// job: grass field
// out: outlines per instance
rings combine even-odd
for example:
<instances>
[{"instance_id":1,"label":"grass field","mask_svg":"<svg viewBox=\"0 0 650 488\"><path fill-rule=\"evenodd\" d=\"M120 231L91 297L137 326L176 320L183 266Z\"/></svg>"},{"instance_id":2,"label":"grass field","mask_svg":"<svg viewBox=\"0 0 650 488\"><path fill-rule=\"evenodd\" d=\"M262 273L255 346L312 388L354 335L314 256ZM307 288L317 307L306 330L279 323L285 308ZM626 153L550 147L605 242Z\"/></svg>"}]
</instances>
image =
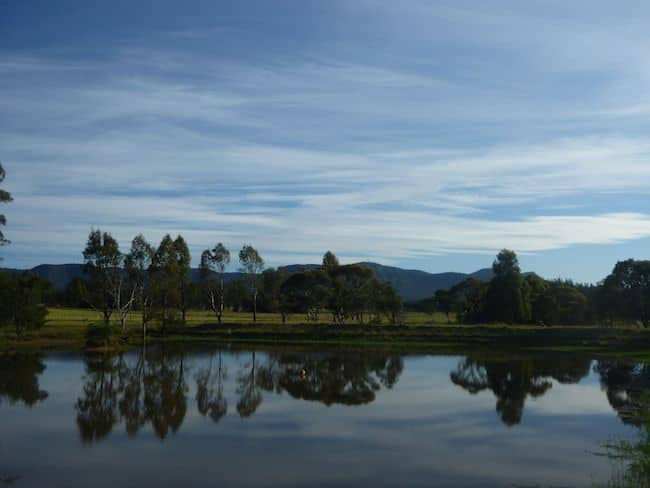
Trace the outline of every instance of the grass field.
<instances>
[{"instance_id":1,"label":"grass field","mask_svg":"<svg viewBox=\"0 0 650 488\"><path fill-rule=\"evenodd\" d=\"M380 325L360 325L356 322L344 325L332 325L330 314L322 314L320 323L307 323L305 315L291 315L284 326L280 314L260 313L256 324L252 323L252 314L227 312L224 316L222 326L218 328L215 314L194 310L188 313L186 325L170 327L163 334L155 320L149 324L147 340L196 344L212 342L233 343L297 344L351 346L369 345L376 347L406 350L420 350L444 347L462 351L469 347L496 347L572 351L590 351L596 353L617 353L650 356L650 331L629 328L575 327L556 327L542 328L532 325L469 325L449 324L443 314L432 315L418 312L405 313L399 326L390 325L386 320ZM79 350L85 347L88 330L102 325L102 315L91 310L55 308L49 310L46 326L38 330L28 331L18 338L13 328L0 328L0 350L26 349L39 350ZM129 315L126 334L120 331L117 314L111 322L115 338L112 348L128 348L141 344L139 313Z\"/></svg>"},{"instance_id":2,"label":"grass field","mask_svg":"<svg viewBox=\"0 0 650 488\"><path fill-rule=\"evenodd\" d=\"M93 323L102 323L102 315L92 310L86 309L52 308L48 312L46 328L61 326L66 327L81 326L85 327ZM408 312L402 315L402 324L411 326L421 325L444 324L448 323L446 316L442 313L430 314L418 312ZM190 310L187 315L186 321L187 327L217 323L216 315L212 311ZM252 313L226 311L223 316L222 320L224 324L235 325L249 325L253 323ZM257 326L265 326L282 325L282 316L278 313L257 313ZM293 314L288 317L287 325L303 325L307 323L306 316L302 314ZM135 312L130 314L127 323L128 328L139 328L141 323L141 315ZM323 312L317 324L324 325L331 323L331 315ZM118 325L119 321L117 314L113 314L111 323ZM383 323L387 326L388 322L384 317ZM157 326L156 321L152 322L153 327Z\"/></svg>"},{"instance_id":3,"label":"grass field","mask_svg":"<svg viewBox=\"0 0 650 488\"><path fill-rule=\"evenodd\" d=\"M85 344L86 332L90 326L103 324L102 314L91 309L49 308L45 327L38 330L26 331L18 338L11 327L0 328L0 349L12 347L55 348L63 347L80 348ZM228 312L223 315L223 327L234 327L263 332L283 328L281 315L277 313L257 313L257 323L253 326L252 313ZM187 316L186 323L183 329L187 334L192 334L194 330L217 325L217 320L213 312L198 310L189 310ZM439 324L447 324L447 317L441 314L414 313L405 313L402 320L411 326ZM306 316L302 314L290 315L284 327L300 326L305 328L331 325L331 314L323 313L318 323L306 323ZM141 329L141 315L137 311L128 315L127 326L127 335L138 336ZM148 324L148 331L154 335L159 332L160 326L159 321L153 320ZM118 316L115 312L111 320L111 325L118 331L120 326Z\"/></svg>"}]
</instances>

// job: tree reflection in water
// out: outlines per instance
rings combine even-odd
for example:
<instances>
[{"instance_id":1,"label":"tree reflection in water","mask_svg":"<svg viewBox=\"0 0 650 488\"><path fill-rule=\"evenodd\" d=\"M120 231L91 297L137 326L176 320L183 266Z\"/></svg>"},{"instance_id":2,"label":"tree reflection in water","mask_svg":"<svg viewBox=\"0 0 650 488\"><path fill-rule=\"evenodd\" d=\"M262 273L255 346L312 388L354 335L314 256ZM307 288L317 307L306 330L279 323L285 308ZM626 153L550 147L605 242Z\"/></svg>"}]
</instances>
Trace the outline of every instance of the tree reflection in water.
<instances>
[{"instance_id":1,"label":"tree reflection in water","mask_svg":"<svg viewBox=\"0 0 650 488\"><path fill-rule=\"evenodd\" d=\"M474 394L487 389L491 390L497 398L496 409L504 424L508 426L513 426L520 423L523 415L525 401L528 396L535 398L542 396L552 387L551 378L561 383L576 383L589 374L591 360L584 358L569 358L565 356L557 358L523 359L509 359L469 356L459 362L456 369L450 373L451 382Z\"/></svg>"},{"instance_id":2,"label":"tree reflection in water","mask_svg":"<svg viewBox=\"0 0 650 488\"><path fill-rule=\"evenodd\" d=\"M38 377L46 368L42 361L42 356L39 354L23 353L2 353L0 356L0 405L4 399L8 399L9 403L13 405L20 402L29 407L30 407L44 400L48 397L48 393L40 389Z\"/></svg>"},{"instance_id":3,"label":"tree reflection in water","mask_svg":"<svg viewBox=\"0 0 650 488\"><path fill-rule=\"evenodd\" d=\"M164 439L170 430L175 433L181 426L187 412L187 386L184 378L183 355L167 354L163 349L153 350L148 356L143 352L133 364L132 358L124 355L87 355L82 397L76 401L77 423L82 441L87 444L104 439L118 422L124 420L128 435L134 435L144 426L150 422L157 437Z\"/></svg>"},{"instance_id":4,"label":"tree reflection in water","mask_svg":"<svg viewBox=\"0 0 650 488\"><path fill-rule=\"evenodd\" d=\"M135 435L147 424L161 440L180 428L186 415L188 387L185 380L184 356L180 353L171 353L159 347L140 354L104 355L98 354L88 355L85 359L85 373L83 377L83 393L76 403L77 423L82 442L89 443L100 441L108 436L116 425L123 422L129 435ZM333 404L358 405L372 402L381 388L393 388L403 369L403 362L400 356L374 353L304 353L259 355L252 351L249 361L241 364L235 378L237 399L236 412L243 418L252 416L262 404L264 392L288 392L293 398L321 402L328 406ZM224 393L226 371L221 352L213 352L205 365L201 364L195 373L196 389L195 396L198 413L218 422L227 414L228 403Z\"/></svg>"},{"instance_id":5,"label":"tree reflection in water","mask_svg":"<svg viewBox=\"0 0 650 488\"><path fill-rule=\"evenodd\" d=\"M403 362L401 356L376 353L356 353L316 354L279 354L270 356L268 362L260 367L257 378L259 386L267 391L286 391L294 398L321 402L329 406L333 404L354 405L366 404L375 400L376 394L382 387L392 388L396 383L403 369Z\"/></svg>"},{"instance_id":6,"label":"tree reflection in water","mask_svg":"<svg viewBox=\"0 0 650 488\"><path fill-rule=\"evenodd\" d=\"M236 406L237 411L242 418L253 415L262 402L262 395L256 379L256 353L252 352L252 360L250 364L244 366L244 368L240 373L237 378L238 387L237 392L240 396Z\"/></svg>"},{"instance_id":7,"label":"tree reflection in water","mask_svg":"<svg viewBox=\"0 0 650 488\"><path fill-rule=\"evenodd\" d=\"M612 441L605 443L605 455L617 463L612 478L605 486L616 487L636 487L643 488L650 487L650 364L616 360L600 360L594 368L595 373L599 373L601 388L605 391L610 404L624 424L633 426L637 428L635 441L624 440Z\"/></svg>"},{"instance_id":8,"label":"tree reflection in water","mask_svg":"<svg viewBox=\"0 0 650 488\"><path fill-rule=\"evenodd\" d=\"M208 415L216 424L227 412L228 404L224 395L223 384L226 378L226 371L222 364L222 355L220 350L218 353L218 365L213 369L214 352L210 354L209 363L208 367L200 370L196 375L196 395L197 409L202 416Z\"/></svg>"}]
</instances>

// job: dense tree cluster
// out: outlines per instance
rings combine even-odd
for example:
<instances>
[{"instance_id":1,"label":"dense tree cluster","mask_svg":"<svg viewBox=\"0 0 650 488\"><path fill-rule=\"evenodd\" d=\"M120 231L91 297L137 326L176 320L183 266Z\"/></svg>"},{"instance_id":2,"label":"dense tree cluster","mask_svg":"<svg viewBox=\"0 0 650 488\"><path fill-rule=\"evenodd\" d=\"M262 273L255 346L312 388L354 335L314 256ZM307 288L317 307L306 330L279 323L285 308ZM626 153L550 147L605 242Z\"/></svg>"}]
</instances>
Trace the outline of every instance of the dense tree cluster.
<instances>
[{"instance_id":1,"label":"dense tree cluster","mask_svg":"<svg viewBox=\"0 0 650 488\"><path fill-rule=\"evenodd\" d=\"M0 326L13 326L17 335L21 335L25 330L41 328L45 323L47 311L45 304L47 297L51 292L51 284L47 281L39 278L30 273L0 273Z\"/></svg>"},{"instance_id":2,"label":"dense tree cluster","mask_svg":"<svg viewBox=\"0 0 650 488\"><path fill-rule=\"evenodd\" d=\"M617 263L610 275L596 285L580 285L569 281L557 280L547 281L533 273L522 275L515 252L503 249L499 254L493 264L494 279L486 282L470 277L450 289L437 291L432 300L420 302L419 307L427 307L428 311L436 310L446 314L449 320L454 313L460 323L496 322L514 324L532 323L541 325L622 324L637 324L647 327L650 323L650 261L625 260Z\"/></svg>"}]
</instances>

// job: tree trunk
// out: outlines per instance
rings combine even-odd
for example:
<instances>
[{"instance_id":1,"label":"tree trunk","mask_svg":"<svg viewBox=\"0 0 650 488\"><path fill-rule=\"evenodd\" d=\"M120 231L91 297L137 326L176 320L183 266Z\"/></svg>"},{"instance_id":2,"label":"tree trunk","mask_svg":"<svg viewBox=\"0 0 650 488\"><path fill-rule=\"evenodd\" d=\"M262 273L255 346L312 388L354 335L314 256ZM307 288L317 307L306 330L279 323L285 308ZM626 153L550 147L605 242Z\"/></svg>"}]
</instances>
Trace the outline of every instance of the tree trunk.
<instances>
[{"instance_id":1,"label":"tree trunk","mask_svg":"<svg viewBox=\"0 0 650 488\"><path fill-rule=\"evenodd\" d=\"M256 305L257 299L257 295L256 291L253 295L254 302L253 313L253 319L254 325L256 322Z\"/></svg>"},{"instance_id":2,"label":"tree trunk","mask_svg":"<svg viewBox=\"0 0 650 488\"><path fill-rule=\"evenodd\" d=\"M219 303L218 324L221 325L225 299L224 298L224 283L222 275L220 278L220 288Z\"/></svg>"}]
</instances>

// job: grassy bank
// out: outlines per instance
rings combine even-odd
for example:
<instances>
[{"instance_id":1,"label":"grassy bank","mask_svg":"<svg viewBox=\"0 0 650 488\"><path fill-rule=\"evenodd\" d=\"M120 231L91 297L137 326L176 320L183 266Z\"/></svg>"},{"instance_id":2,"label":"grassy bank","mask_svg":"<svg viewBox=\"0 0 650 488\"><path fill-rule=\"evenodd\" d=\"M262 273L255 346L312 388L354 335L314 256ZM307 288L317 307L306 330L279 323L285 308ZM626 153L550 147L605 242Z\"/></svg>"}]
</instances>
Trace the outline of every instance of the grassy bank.
<instances>
[{"instance_id":1,"label":"grassy bank","mask_svg":"<svg viewBox=\"0 0 650 488\"><path fill-rule=\"evenodd\" d=\"M149 342L206 343L295 344L368 345L384 348L414 350L440 348L448 350L497 345L501 347L565 351L579 351L650 357L650 331L630 328L576 327L552 327L488 325L476 326L449 324L443 314L407 313L404 317L404 325L331 325L329 315L323 314L319 323L304 323L304 316L294 315L283 325L279 314L258 314L258 322L254 325L250 314L228 312L224 317L223 324L218 327L214 315L203 311L191 311L184 326L169 327L165 332L156 322L150 324L148 338ZM9 328L0 329L0 350L26 349L39 350L78 350L86 347L86 334L89 328L102 325L101 316L94 311L77 309L51 309L49 313L47 323L43 328L18 336ZM121 349L141 345L139 314L129 316L126 333L121 332L116 321L111 324L115 332L111 347Z\"/></svg>"}]
</instances>

